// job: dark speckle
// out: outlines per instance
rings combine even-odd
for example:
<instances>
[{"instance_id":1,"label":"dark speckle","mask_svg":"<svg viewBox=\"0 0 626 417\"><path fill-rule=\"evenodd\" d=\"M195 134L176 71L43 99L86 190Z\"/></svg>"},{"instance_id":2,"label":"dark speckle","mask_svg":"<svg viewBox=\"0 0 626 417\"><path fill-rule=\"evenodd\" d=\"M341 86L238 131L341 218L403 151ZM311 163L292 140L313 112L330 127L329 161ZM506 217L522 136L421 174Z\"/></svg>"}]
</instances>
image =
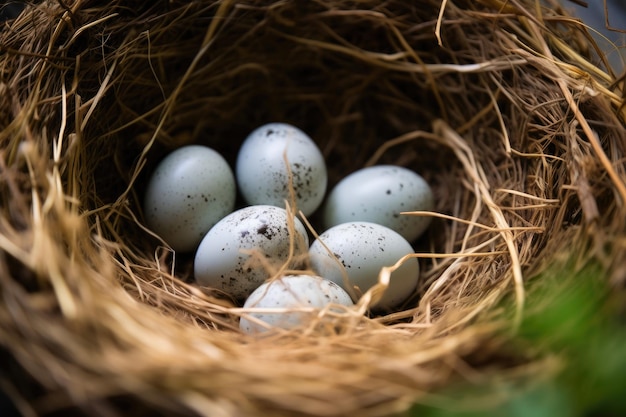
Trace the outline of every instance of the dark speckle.
<instances>
[{"instance_id":1,"label":"dark speckle","mask_svg":"<svg viewBox=\"0 0 626 417\"><path fill-rule=\"evenodd\" d=\"M333 253L334 256L340 261L344 268L351 268L351 266L347 264L346 263L344 259L338 254L337 253Z\"/></svg>"},{"instance_id":2,"label":"dark speckle","mask_svg":"<svg viewBox=\"0 0 626 417\"><path fill-rule=\"evenodd\" d=\"M264 236L265 237L269 240L271 240L273 238L274 234L268 226L267 224L264 224L257 229L257 233Z\"/></svg>"},{"instance_id":3,"label":"dark speckle","mask_svg":"<svg viewBox=\"0 0 626 417\"><path fill-rule=\"evenodd\" d=\"M387 195L391 195L391 193L392 193L390 189L387 189L386 192Z\"/></svg>"}]
</instances>

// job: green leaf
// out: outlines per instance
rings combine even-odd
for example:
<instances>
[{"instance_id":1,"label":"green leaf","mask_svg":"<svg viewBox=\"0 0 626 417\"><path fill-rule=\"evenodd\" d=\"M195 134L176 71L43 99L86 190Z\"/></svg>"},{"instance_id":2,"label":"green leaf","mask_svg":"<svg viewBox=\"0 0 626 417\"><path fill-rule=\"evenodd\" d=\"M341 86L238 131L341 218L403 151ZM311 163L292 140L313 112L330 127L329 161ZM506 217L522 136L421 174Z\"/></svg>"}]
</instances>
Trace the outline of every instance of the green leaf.
<instances>
[{"instance_id":1,"label":"green leaf","mask_svg":"<svg viewBox=\"0 0 626 417\"><path fill-rule=\"evenodd\" d=\"M564 366L562 371L547 380L528 378L526 388L519 385L507 389L497 385L497 370L493 379L480 387L469 383L459 384L438 394L460 399L456 405L453 399L446 409L431 406L417 405L408 413L412 417L472 417L476 416L547 417L626 416L626 329L618 311L613 307L620 304L612 301L621 294L609 288L599 265L591 263L580 269L575 269L572 264L548 270L533 279L528 293L528 303L525 316L518 332L513 335L507 350L519 355L520 360L530 357L538 360L555 356ZM463 410L463 399L472 394L479 398L497 398L504 388L510 394L503 403L489 406L490 402L485 401L485 407L479 411ZM505 307L512 315L513 300L505 300ZM495 358L494 368L499 366Z\"/></svg>"}]
</instances>

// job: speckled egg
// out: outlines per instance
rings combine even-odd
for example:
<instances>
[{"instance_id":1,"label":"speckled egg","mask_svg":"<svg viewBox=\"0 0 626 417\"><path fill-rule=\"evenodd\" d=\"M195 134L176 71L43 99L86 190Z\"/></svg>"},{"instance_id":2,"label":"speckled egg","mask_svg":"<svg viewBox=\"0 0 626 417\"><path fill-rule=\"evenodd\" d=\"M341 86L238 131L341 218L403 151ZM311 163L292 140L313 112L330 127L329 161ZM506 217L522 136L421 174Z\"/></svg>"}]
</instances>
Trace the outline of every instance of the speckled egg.
<instances>
[{"instance_id":1,"label":"speckled egg","mask_svg":"<svg viewBox=\"0 0 626 417\"><path fill-rule=\"evenodd\" d=\"M264 283L251 294L244 304L244 308L270 309L275 308L289 309L306 308L322 309L330 304L349 306L353 304L348 294L340 287L334 283L317 276L305 275L288 275L276 280ZM265 311L266 312L251 312L249 315L274 327L289 329L304 325L317 311L309 313L302 311L287 311L273 313ZM267 331L268 327L242 316L240 323L240 329L245 333L252 334Z\"/></svg>"},{"instance_id":2,"label":"speckled egg","mask_svg":"<svg viewBox=\"0 0 626 417\"><path fill-rule=\"evenodd\" d=\"M189 145L173 151L160 162L150 177L144 200L144 212L147 225L176 251L190 251L195 249L207 231L223 217L234 209L236 194L236 187L234 175L226 160L217 152L210 148L198 145Z\"/></svg>"},{"instance_id":3,"label":"speckled egg","mask_svg":"<svg viewBox=\"0 0 626 417\"><path fill-rule=\"evenodd\" d=\"M262 263L277 269L289 259L290 240L293 240L294 256L289 268L295 269L299 267L306 255L309 243L306 229L297 218L292 217L294 234L290 236L288 212L283 208L266 205L257 205L243 208L232 213L220 220L205 236L197 249L194 265L195 280L201 285L211 287L224 291L236 299L243 300L273 274ZM253 253L257 254L256 259Z\"/></svg>"},{"instance_id":4,"label":"speckled egg","mask_svg":"<svg viewBox=\"0 0 626 417\"><path fill-rule=\"evenodd\" d=\"M327 184L327 171L323 156L315 143L301 130L288 124L280 123L270 123L257 128L246 138L239 151L236 164L236 177L241 194L249 204L265 204L285 207L285 200L291 202L289 190L289 178L285 156L288 161L292 176L297 208L307 216L313 213L320 205L325 195Z\"/></svg>"},{"instance_id":5,"label":"speckled egg","mask_svg":"<svg viewBox=\"0 0 626 417\"><path fill-rule=\"evenodd\" d=\"M315 273L338 284L344 289L348 288L344 280L344 270L349 282L350 287L357 286L362 294L378 282L378 275L382 267L394 265L399 259L408 254L414 253L410 244L401 235L389 228L375 223L365 222L350 222L335 226L325 231L311 246L309 251L311 266ZM415 291L419 276L419 265L417 259L411 257L398 269L391 274L390 283L381 300L373 307L380 310L388 310L397 306L409 297Z\"/></svg>"},{"instance_id":6,"label":"speckled egg","mask_svg":"<svg viewBox=\"0 0 626 417\"><path fill-rule=\"evenodd\" d=\"M401 215L400 212L421 211L434 211L434 200L432 191L428 183L419 175L413 171L402 167L389 165L380 165L361 169L349 175L340 181L329 194L323 209L323 218L325 229L342 223L354 221L368 221L384 225L396 231L409 241L414 241L425 231L431 222L431 217L423 216Z\"/></svg>"}]
</instances>

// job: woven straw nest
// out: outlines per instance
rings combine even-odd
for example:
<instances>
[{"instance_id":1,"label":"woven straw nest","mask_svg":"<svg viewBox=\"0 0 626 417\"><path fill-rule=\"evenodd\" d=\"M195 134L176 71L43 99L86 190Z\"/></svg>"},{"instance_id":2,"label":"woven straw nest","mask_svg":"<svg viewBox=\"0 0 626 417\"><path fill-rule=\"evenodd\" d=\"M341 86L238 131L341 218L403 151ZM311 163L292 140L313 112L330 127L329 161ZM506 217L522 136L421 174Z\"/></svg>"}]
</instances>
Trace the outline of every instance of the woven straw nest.
<instances>
[{"instance_id":1,"label":"woven straw nest","mask_svg":"<svg viewBox=\"0 0 626 417\"><path fill-rule=\"evenodd\" d=\"M529 348L519 354L502 353L501 344L524 315L543 270L573 258L579 263L599 262L610 285L622 286L625 278L626 152L622 83L596 56L593 42L584 26L554 5L549 9L532 0L316 1L47 1L31 7L0 31L0 343L2 354L2 388L27 416L75 411L90 415L142 414L257 415L385 415L401 411L457 378L470 378L487 365L503 378L533 377L538 368ZM334 331L316 335L312 326L262 337L245 336L236 329L241 310L211 289L194 285L190 255L174 253L144 227L141 204L146 177L164 153L188 143L203 143L220 151L232 162L241 141L254 128L271 120L298 125L316 140L328 160L331 184L355 169L374 163L394 163L415 169L432 184L436 197L436 216L427 235L414 244L423 270L418 291L399 311L383 316L368 316L365 303L339 317Z\"/></svg>"}]
</instances>

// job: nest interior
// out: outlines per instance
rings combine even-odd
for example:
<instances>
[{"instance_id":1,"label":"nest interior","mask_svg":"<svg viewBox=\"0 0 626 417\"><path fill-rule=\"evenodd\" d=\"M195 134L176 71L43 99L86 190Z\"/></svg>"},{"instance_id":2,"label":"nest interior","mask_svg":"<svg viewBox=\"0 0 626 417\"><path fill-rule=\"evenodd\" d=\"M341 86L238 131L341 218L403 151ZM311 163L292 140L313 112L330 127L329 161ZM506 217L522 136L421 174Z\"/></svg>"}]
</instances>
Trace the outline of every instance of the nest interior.
<instances>
[{"instance_id":1,"label":"nest interior","mask_svg":"<svg viewBox=\"0 0 626 417\"><path fill-rule=\"evenodd\" d=\"M386 415L406 408L456 377L467 377L469 358L480 351L482 363L499 352L498 331L516 324L523 315L533 277L551 265L574 256L579 263L600 262L611 285L624 285L625 179L624 157L626 150L622 82L595 53L593 41L581 23L566 16L557 4L544 7L533 1L463 0L410 2L361 0L267 1L79 1L45 1L29 7L0 31L0 190L2 197L0 220L0 344L13 378L1 376L2 386L24 414L36 415L77 410L92 415L112 415L127 410L173 414L228 415L269 414L276 415ZM300 126L317 142L327 159L331 186L348 173L369 164L394 163L418 171L433 187L436 198L435 220L427 235L414 245L423 272L417 294L395 313L371 318L358 311L343 318L343 325L326 335L313 334L308 328L257 339L237 333L237 318L242 312L211 290L194 285L189 255L172 253L143 226L141 202L147 175L164 154L185 144L198 143L214 147L232 163L243 138L258 125L276 120ZM510 297L511 315L500 312L503 298Z\"/></svg>"}]
</instances>

